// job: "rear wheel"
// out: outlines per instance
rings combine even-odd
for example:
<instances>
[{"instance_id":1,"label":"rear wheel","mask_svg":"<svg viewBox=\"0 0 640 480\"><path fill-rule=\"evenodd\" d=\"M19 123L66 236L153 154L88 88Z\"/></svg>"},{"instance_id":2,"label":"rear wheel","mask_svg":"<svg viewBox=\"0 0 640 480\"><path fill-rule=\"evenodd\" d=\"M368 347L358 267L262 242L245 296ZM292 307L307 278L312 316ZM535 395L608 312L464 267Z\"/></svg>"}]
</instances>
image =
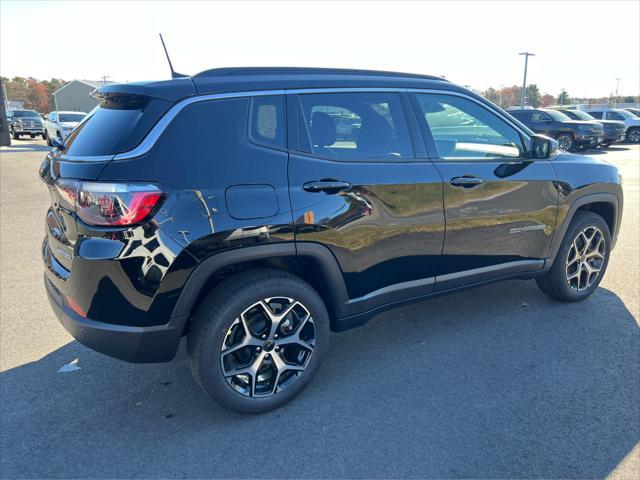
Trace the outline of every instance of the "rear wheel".
<instances>
[{"instance_id":1,"label":"rear wheel","mask_svg":"<svg viewBox=\"0 0 640 480\"><path fill-rule=\"evenodd\" d=\"M291 400L310 383L327 351L329 338L329 319L325 306L317 292L306 282L285 272L269 269L255 269L238 274L226 280L207 297L195 315L187 341L187 348L191 370L196 380L207 394L224 407L238 412L257 413L274 409Z\"/></svg>"},{"instance_id":2,"label":"rear wheel","mask_svg":"<svg viewBox=\"0 0 640 480\"><path fill-rule=\"evenodd\" d=\"M12 130L12 135L14 140L19 140L20 136L15 130Z\"/></svg>"},{"instance_id":3,"label":"rear wheel","mask_svg":"<svg viewBox=\"0 0 640 480\"><path fill-rule=\"evenodd\" d=\"M30 134L30 138L33 138L31 139L35 138L36 135L34 134Z\"/></svg>"},{"instance_id":4,"label":"rear wheel","mask_svg":"<svg viewBox=\"0 0 640 480\"><path fill-rule=\"evenodd\" d=\"M561 150L568 151L574 148L574 139L572 135L567 133L563 133L557 136L558 146Z\"/></svg>"},{"instance_id":5,"label":"rear wheel","mask_svg":"<svg viewBox=\"0 0 640 480\"><path fill-rule=\"evenodd\" d=\"M636 143L640 142L640 128L630 128L627 133L626 136L627 141L632 143Z\"/></svg>"},{"instance_id":6,"label":"rear wheel","mask_svg":"<svg viewBox=\"0 0 640 480\"><path fill-rule=\"evenodd\" d=\"M577 301L588 297L597 288L605 273L608 263L611 245L611 238L608 226L602 217L594 213L585 211L577 212L568 229L562 244L556 256L553 266L543 277L536 278L536 282L543 292L558 300L565 301Z\"/></svg>"}]
</instances>

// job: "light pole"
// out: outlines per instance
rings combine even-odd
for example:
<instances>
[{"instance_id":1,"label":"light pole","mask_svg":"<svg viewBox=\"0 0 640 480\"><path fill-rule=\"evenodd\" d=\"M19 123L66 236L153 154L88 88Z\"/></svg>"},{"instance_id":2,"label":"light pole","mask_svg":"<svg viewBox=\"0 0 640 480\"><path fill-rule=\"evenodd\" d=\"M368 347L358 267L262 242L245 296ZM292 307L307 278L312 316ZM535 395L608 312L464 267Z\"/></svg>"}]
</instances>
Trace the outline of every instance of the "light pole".
<instances>
[{"instance_id":1,"label":"light pole","mask_svg":"<svg viewBox=\"0 0 640 480\"><path fill-rule=\"evenodd\" d=\"M616 78L616 88L614 100L614 105L612 106L616 107L618 100L618 94L619 84L621 80L621 78Z\"/></svg>"},{"instance_id":2,"label":"light pole","mask_svg":"<svg viewBox=\"0 0 640 480\"><path fill-rule=\"evenodd\" d=\"M520 55L524 55L525 57L524 76L523 81L523 85L521 95L521 108L524 108L525 104L526 92L526 82L527 74L528 60L529 56L535 56L535 54L534 53L526 52L522 52L518 54Z\"/></svg>"}]
</instances>

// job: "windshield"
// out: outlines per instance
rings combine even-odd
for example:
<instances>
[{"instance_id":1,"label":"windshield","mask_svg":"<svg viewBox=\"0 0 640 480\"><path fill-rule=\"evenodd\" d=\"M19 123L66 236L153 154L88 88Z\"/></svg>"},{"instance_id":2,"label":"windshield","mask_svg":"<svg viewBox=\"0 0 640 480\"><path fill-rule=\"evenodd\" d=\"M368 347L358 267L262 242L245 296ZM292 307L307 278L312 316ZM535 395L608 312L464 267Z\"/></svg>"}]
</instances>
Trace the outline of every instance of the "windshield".
<instances>
[{"instance_id":1,"label":"windshield","mask_svg":"<svg viewBox=\"0 0 640 480\"><path fill-rule=\"evenodd\" d=\"M79 122L84 118L86 114L84 113L60 113L59 116L59 122Z\"/></svg>"},{"instance_id":2,"label":"windshield","mask_svg":"<svg viewBox=\"0 0 640 480\"><path fill-rule=\"evenodd\" d=\"M574 118L581 120L589 121L594 120L594 117L593 117L587 113L579 110L571 110L566 114L571 116Z\"/></svg>"},{"instance_id":3,"label":"windshield","mask_svg":"<svg viewBox=\"0 0 640 480\"><path fill-rule=\"evenodd\" d=\"M560 121L564 121L571 120L568 116L558 111L552 110L545 110L545 111L553 120Z\"/></svg>"},{"instance_id":4,"label":"windshield","mask_svg":"<svg viewBox=\"0 0 640 480\"><path fill-rule=\"evenodd\" d=\"M613 110L623 116L626 119L636 119L637 117L630 112L625 110Z\"/></svg>"},{"instance_id":5,"label":"windshield","mask_svg":"<svg viewBox=\"0 0 640 480\"><path fill-rule=\"evenodd\" d=\"M18 111L14 111L13 117L20 117L22 118L27 117L35 117L40 118L40 116L38 112L31 110L16 110Z\"/></svg>"}]
</instances>

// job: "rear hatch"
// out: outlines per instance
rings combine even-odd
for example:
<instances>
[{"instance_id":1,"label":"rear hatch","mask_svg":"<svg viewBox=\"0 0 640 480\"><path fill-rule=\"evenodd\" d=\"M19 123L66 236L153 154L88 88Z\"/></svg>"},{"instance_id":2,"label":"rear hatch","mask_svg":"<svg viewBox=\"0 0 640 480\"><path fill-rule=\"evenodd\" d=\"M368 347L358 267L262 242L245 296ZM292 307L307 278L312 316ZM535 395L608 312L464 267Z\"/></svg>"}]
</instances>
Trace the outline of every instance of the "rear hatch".
<instances>
[{"instance_id":1,"label":"rear hatch","mask_svg":"<svg viewBox=\"0 0 640 480\"><path fill-rule=\"evenodd\" d=\"M135 148L163 115L175 102L178 97L194 94L192 84L186 78L158 84L142 84L108 85L91 94L99 99L99 105L80 122L67 139L63 149L57 149L49 153L41 165L39 174L49 189L51 203L46 215L45 226L46 237L44 253L47 264L59 277L66 278L72 266L79 225L77 206L78 195L83 187L91 192L100 191L100 186L105 185L105 191L121 188L117 184L100 184L99 179L101 173L115 155ZM137 193L124 192L130 196Z\"/></svg>"}]
</instances>

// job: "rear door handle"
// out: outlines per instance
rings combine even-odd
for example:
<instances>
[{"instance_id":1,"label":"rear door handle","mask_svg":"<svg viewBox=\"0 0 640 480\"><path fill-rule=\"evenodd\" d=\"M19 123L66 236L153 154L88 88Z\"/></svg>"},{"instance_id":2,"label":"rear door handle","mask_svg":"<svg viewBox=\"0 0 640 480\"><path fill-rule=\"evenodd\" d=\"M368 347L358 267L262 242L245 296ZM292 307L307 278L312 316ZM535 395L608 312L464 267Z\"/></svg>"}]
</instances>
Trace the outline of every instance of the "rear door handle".
<instances>
[{"instance_id":1,"label":"rear door handle","mask_svg":"<svg viewBox=\"0 0 640 480\"><path fill-rule=\"evenodd\" d=\"M330 194L337 193L337 192L351 188L351 183L345 181L333 180L323 180L319 181L314 181L308 182L303 185L303 190L310 192L322 192Z\"/></svg>"},{"instance_id":2,"label":"rear door handle","mask_svg":"<svg viewBox=\"0 0 640 480\"><path fill-rule=\"evenodd\" d=\"M464 176L460 177L455 177L450 180L451 185L456 186L460 186L466 188L470 188L481 184L485 181L482 178L469 176Z\"/></svg>"}]
</instances>

